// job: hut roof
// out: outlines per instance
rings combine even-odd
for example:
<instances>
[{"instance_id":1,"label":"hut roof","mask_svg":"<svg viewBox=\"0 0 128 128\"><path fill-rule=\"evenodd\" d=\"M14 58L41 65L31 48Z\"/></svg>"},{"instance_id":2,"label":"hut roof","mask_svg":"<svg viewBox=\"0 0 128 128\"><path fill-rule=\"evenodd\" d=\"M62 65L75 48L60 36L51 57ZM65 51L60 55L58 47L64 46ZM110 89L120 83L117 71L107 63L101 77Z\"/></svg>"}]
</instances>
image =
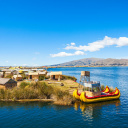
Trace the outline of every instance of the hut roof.
<instances>
[{"instance_id":1,"label":"hut roof","mask_svg":"<svg viewBox=\"0 0 128 128\"><path fill-rule=\"evenodd\" d=\"M17 75L13 75L14 78L21 77L21 78L23 77L19 74Z\"/></svg>"},{"instance_id":2,"label":"hut roof","mask_svg":"<svg viewBox=\"0 0 128 128\"><path fill-rule=\"evenodd\" d=\"M4 72L7 74L11 74L13 72L7 71L9 72Z\"/></svg>"},{"instance_id":3,"label":"hut roof","mask_svg":"<svg viewBox=\"0 0 128 128\"><path fill-rule=\"evenodd\" d=\"M40 72L38 73L44 75L48 72L45 71L44 72Z\"/></svg>"},{"instance_id":4,"label":"hut roof","mask_svg":"<svg viewBox=\"0 0 128 128\"><path fill-rule=\"evenodd\" d=\"M25 69L23 70L21 71L23 72L28 72L30 70Z\"/></svg>"},{"instance_id":5,"label":"hut roof","mask_svg":"<svg viewBox=\"0 0 128 128\"><path fill-rule=\"evenodd\" d=\"M12 72L14 70L8 69L2 69L2 72Z\"/></svg>"},{"instance_id":6,"label":"hut roof","mask_svg":"<svg viewBox=\"0 0 128 128\"><path fill-rule=\"evenodd\" d=\"M29 75L38 75L38 72L29 72Z\"/></svg>"},{"instance_id":7,"label":"hut roof","mask_svg":"<svg viewBox=\"0 0 128 128\"><path fill-rule=\"evenodd\" d=\"M45 71L45 69L38 69L38 71Z\"/></svg>"},{"instance_id":8,"label":"hut roof","mask_svg":"<svg viewBox=\"0 0 128 128\"><path fill-rule=\"evenodd\" d=\"M39 69L30 69L33 71L37 71Z\"/></svg>"},{"instance_id":9,"label":"hut roof","mask_svg":"<svg viewBox=\"0 0 128 128\"><path fill-rule=\"evenodd\" d=\"M7 83L10 79L11 78L0 78L0 84L3 85Z\"/></svg>"},{"instance_id":10,"label":"hut roof","mask_svg":"<svg viewBox=\"0 0 128 128\"><path fill-rule=\"evenodd\" d=\"M60 72L51 72L50 75L62 75L62 71L58 71Z\"/></svg>"}]
</instances>

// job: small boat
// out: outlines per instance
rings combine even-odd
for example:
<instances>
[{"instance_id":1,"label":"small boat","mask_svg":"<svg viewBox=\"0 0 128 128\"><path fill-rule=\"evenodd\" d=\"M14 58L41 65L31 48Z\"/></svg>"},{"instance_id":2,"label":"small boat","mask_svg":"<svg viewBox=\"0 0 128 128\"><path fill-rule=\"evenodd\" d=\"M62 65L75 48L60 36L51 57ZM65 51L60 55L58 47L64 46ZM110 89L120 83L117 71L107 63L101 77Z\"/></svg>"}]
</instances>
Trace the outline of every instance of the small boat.
<instances>
[{"instance_id":1,"label":"small boat","mask_svg":"<svg viewBox=\"0 0 128 128\"><path fill-rule=\"evenodd\" d=\"M109 92L110 90L108 86L106 86L106 88L102 91L101 92L100 82L86 82L85 84L86 90L81 93L78 93L78 89L76 89L73 93L73 97L77 99L77 100L81 100L82 102L89 103L96 102L105 101L119 99L120 97L120 92L118 88L116 87L114 92L109 93L111 92Z\"/></svg>"},{"instance_id":2,"label":"small boat","mask_svg":"<svg viewBox=\"0 0 128 128\"><path fill-rule=\"evenodd\" d=\"M80 100L80 95L82 94L78 92L78 89L76 89L73 93L73 97L77 99L78 100ZM108 86L106 86L106 88L101 92L108 93L109 93L109 89L110 90Z\"/></svg>"},{"instance_id":3,"label":"small boat","mask_svg":"<svg viewBox=\"0 0 128 128\"><path fill-rule=\"evenodd\" d=\"M81 71L80 84L78 84L83 86L83 91L82 89L81 94L80 92L79 94L80 90L78 92L78 89L73 92L73 97L77 99L82 101L83 102L88 103L97 102L111 100L119 99L120 97L120 92L118 88L116 87L114 92L110 92L110 90L108 86L106 86L106 87L102 92L101 88L100 83L99 81L90 81L90 72L88 71Z\"/></svg>"},{"instance_id":4,"label":"small boat","mask_svg":"<svg viewBox=\"0 0 128 128\"><path fill-rule=\"evenodd\" d=\"M120 97L120 92L118 88L116 87L115 91L111 93L106 93L108 94L104 93L101 93L101 95L97 96L88 97L85 92L82 92L80 96L80 100L86 103L90 103L95 102L105 101L119 99Z\"/></svg>"}]
</instances>

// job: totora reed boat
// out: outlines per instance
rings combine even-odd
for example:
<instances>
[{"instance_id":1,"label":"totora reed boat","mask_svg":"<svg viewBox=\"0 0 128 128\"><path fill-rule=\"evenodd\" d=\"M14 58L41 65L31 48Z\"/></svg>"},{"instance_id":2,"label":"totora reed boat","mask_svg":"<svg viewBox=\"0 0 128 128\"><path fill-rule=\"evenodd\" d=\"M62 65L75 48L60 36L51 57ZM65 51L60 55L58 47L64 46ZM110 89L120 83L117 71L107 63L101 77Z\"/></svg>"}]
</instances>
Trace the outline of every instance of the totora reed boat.
<instances>
[{"instance_id":1,"label":"totora reed boat","mask_svg":"<svg viewBox=\"0 0 128 128\"><path fill-rule=\"evenodd\" d=\"M90 87L85 88L88 89L82 92L83 93L78 93L78 89L76 89L73 93L73 97L75 97L77 99L83 101L81 102L89 103L98 102L112 100L119 99L120 97L120 92L118 88L116 87L114 92L109 93L111 92L109 92L110 90L108 86L107 85L104 91L101 91L100 84L95 83L95 84L94 86L91 82L91 86L93 87L88 88ZM97 87L97 90L94 90L94 88L96 89Z\"/></svg>"},{"instance_id":2,"label":"totora reed boat","mask_svg":"<svg viewBox=\"0 0 128 128\"><path fill-rule=\"evenodd\" d=\"M89 103L96 102L105 101L119 99L120 97L120 92L118 88L116 87L114 92L110 92L110 90L108 86L106 86L106 87L102 92L101 89L100 82L98 81L90 81L90 72L88 71L81 71L80 84L78 85L83 85L83 90L80 94L79 91L82 89L78 90L78 89L73 92L73 97L77 99L77 100L81 100L82 102Z\"/></svg>"}]
</instances>

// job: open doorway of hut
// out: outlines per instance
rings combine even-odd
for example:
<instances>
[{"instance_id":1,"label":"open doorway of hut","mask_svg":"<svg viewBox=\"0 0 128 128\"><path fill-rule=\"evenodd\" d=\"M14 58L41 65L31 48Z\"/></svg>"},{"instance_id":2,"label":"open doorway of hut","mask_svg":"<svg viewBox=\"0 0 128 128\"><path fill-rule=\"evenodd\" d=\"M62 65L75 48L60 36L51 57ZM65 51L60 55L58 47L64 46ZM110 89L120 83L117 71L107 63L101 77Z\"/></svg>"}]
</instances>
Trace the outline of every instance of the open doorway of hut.
<instances>
[{"instance_id":1,"label":"open doorway of hut","mask_svg":"<svg viewBox=\"0 0 128 128\"><path fill-rule=\"evenodd\" d=\"M53 75L53 79L55 80L55 75Z\"/></svg>"},{"instance_id":2,"label":"open doorway of hut","mask_svg":"<svg viewBox=\"0 0 128 128\"><path fill-rule=\"evenodd\" d=\"M30 79L32 79L32 75L30 75Z\"/></svg>"}]
</instances>

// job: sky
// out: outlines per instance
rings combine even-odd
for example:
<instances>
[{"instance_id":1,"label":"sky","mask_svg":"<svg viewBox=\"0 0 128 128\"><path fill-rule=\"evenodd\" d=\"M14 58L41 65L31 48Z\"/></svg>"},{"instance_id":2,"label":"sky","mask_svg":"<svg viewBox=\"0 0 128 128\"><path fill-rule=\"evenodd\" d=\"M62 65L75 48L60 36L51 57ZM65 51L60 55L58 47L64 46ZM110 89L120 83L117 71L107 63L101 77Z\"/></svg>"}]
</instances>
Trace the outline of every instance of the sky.
<instances>
[{"instance_id":1,"label":"sky","mask_svg":"<svg viewBox=\"0 0 128 128\"><path fill-rule=\"evenodd\" d=\"M115 58L117 59L124 58L128 59L128 4L128 0L0 0L0 66L41 66L48 65L57 64L74 60L93 57L98 58Z\"/></svg>"}]
</instances>

